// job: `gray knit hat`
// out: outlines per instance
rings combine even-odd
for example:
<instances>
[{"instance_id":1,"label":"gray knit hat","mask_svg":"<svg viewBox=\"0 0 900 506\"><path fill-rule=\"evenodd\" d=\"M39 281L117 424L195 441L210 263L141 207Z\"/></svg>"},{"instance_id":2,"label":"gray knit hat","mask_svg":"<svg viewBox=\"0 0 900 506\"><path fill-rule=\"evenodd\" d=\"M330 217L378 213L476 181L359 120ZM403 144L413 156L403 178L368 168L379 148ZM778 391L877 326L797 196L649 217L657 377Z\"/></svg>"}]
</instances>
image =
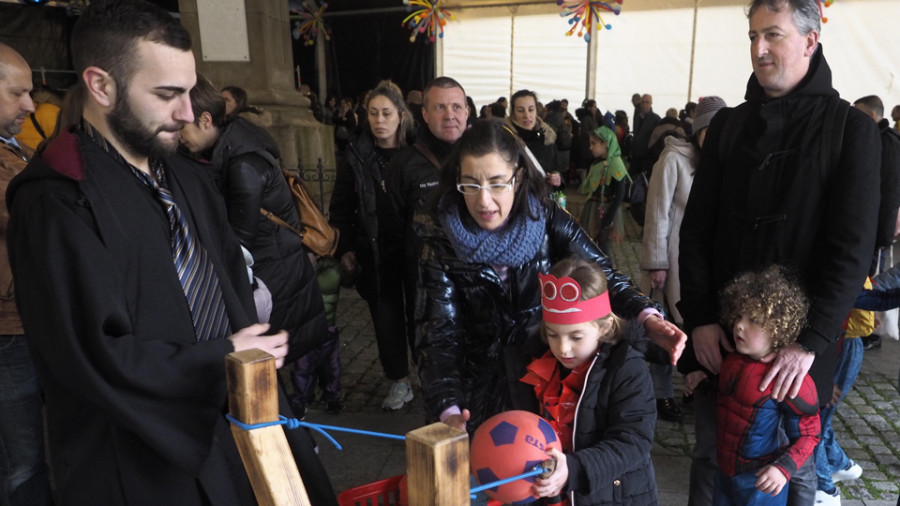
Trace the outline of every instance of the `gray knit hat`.
<instances>
[{"instance_id":1,"label":"gray knit hat","mask_svg":"<svg viewBox=\"0 0 900 506\"><path fill-rule=\"evenodd\" d=\"M727 106L723 99L717 96L707 96L701 98L698 104L692 126L692 130L695 134L704 128L708 127L712 119L719 110Z\"/></svg>"}]
</instances>

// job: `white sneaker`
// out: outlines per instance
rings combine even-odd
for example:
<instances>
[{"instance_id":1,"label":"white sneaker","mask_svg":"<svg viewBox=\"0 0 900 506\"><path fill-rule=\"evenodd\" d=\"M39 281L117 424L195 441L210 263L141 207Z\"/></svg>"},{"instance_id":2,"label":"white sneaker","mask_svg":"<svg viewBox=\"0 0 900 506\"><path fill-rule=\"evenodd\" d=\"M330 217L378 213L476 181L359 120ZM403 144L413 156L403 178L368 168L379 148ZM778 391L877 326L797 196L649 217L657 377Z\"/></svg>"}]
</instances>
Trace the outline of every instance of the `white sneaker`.
<instances>
[{"instance_id":1,"label":"white sneaker","mask_svg":"<svg viewBox=\"0 0 900 506\"><path fill-rule=\"evenodd\" d=\"M864 470L855 462L851 460L850 466L848 468L834 472L831 476L833 482L836 483L843 481L854 480L859 478Z\"/></svg>"},{"instance_id":2,"label":"white sneaker","mask_svg":"<svg viewBox=\"0 0 900 506\"><path fill-rule=\"evenodd\" d=\"M409 384L405 382L395 382L392 386L389 394L384 400L381 407L386 410L398 410L402 408L415 397Z\"/></svg>"},{"instance_id":3,"label":"white sneaker","mask_svg":"<svg viewBox=\"0 0 900 506\"><path fill-rule=\"evenodd\" d=\"M837 489L833 495L821 490L817 490L815 497L815 504L823 506L841 506L841 501L840 493Z\"/></svg>"}]
</instances>

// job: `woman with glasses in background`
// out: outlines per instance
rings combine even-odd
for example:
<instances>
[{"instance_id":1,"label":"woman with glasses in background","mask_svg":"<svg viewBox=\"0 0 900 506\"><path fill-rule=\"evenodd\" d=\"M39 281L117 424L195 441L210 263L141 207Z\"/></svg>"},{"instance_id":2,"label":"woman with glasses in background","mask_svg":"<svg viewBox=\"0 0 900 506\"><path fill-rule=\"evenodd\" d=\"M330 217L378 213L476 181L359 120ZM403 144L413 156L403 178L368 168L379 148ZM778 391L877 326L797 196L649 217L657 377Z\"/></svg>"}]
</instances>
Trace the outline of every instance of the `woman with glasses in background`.
<instances>
[{"instance_id":1,"label":"woman with glasses in background","mask_svg":"<svg viewBox=\"0 0 900 506\"><path fill-rule=\"evenodd\" d=\"M629 278L613 269L611 261L599 250L571 216L546 197L546 182L525 153L525 143L498 119L481 120L463 134L442 171L440 184L429 211L417 214L414 226L423 244L419 266L420 285L417 300L416 351L427 416L462 429L473 430L488 417L508 409L525 409L538 413L533 389L518 380L525 374L525 366L547 350L537 331L541 316L541 295L537 273L547 273L551 265L570 256L598 263L607 274L613 310L623 317L636 319L651 339L669 353L662 361L675 362L687 338L678 328L662 319L656 305L633 286Z\"/></svg>"}]
</instances>

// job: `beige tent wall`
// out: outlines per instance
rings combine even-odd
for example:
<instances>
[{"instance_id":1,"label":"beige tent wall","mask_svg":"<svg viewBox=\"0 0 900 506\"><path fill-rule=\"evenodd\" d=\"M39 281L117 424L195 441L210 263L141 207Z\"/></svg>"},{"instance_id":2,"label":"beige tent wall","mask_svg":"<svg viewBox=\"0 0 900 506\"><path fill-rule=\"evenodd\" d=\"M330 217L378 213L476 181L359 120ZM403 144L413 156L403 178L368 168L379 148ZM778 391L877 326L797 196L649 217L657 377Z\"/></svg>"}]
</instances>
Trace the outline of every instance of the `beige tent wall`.
<instances>
[{"instance_id":1,"label":"beige tent wall","mask_svg":"<svg viewBox=\"0 0 900 506\"><path fill-rule=\"evenodd\" d=\"M537 91L542 101L565 97L578 103L584 95L587 47L583 40L573 37L565 37L561 31L554 32L554 36L547 36L547 19L565 24L556 13L555 2L551 5L464 9L452 10L458 21L449 22L441 45L443 70L438 72L458 79L479 107L494 101L500 96L509 96L516 90L525 88Z\"/></svg>"},{"instance_id":2,"label":"beige tent wall","mask_svg":"<svg viewBox=\"0 0 900 506\"><path fill-rule=\"evenodd\" d=\"M744 3L733 0L708 0L698 2L693 68L691 62L695 0L626 0L621 16L604 16L613 29L598 31L598 43L595 97L602 109L623 109L631 113L630 96L635 92L654 94L654 109L661 114L669 107L681 108L687 100L718 93L730 104L740 103L751 68ZM565 97L575 104L585 96L587 44L576 36L566 37L567 19L560 17L558 7L552 1L545 4L510 7L471 8L457 7L450 9L459 20L447 24L445 37L439 47L442 65L438 72L458 78L479 107L523 87L537 91L542 101ZM900 0L837 0L825 11L829 21L824 24L820 40L834 75L834 84L843 97L852 101L864 95L877 94L884 100L888 116L893 105L900 104L900 50L900 32L895 25L900 16Z\"/></svg>"},{"instance_id":3,"label":"beige tent wall","mask_svg":"<svg viewBox=\"0 0 900 506\"><path fill-rule=\"evenodd\" d=\"M502 95L508 95L511 84L511 20L507 7L492 9L477 9L478 16L469 15L474 12L470 10L455 14L459 21L451 21L442 43L444 72L438 71L438 75L445 74L458 79L479 108L483 105L492 102Z\"/></svg>"}]
</instances>

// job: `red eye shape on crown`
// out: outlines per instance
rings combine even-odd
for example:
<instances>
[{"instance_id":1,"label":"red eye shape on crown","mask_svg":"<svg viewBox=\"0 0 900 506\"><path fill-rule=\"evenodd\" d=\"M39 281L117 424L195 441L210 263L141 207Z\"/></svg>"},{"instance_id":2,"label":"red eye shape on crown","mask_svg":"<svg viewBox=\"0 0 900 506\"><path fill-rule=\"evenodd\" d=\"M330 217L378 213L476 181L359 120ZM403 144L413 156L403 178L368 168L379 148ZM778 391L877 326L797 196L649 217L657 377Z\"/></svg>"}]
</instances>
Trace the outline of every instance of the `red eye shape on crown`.
<instances>
[{"instance_id":1,"label":"red eye shape on crown","mask_svg":"<svg viewBox=\"0 0 900 506\"><path fill-rule=\"evenodd\" d=\"M578 301L581 295L580 285L571 278L567 277L556 279L547 279L547 277L543 277L543 298L545 302L549 301L553 301L559 296L561 300L569 303Z\"/></svg>"},{"instance_id":2,"label":"red eye shape on crown","mask_svg":"<svg viewBox=\"0 0 900 506\"><path fill-rule=\"evenodd\" d=\"M607 316L611 311L608 290L589 300L581 301L581 288L577 281L569 277L556 278L556 276L539 274L541 285L543 318L546 323L567 324L576 324L592 321Z\"/></svg>"}]
</instances>

